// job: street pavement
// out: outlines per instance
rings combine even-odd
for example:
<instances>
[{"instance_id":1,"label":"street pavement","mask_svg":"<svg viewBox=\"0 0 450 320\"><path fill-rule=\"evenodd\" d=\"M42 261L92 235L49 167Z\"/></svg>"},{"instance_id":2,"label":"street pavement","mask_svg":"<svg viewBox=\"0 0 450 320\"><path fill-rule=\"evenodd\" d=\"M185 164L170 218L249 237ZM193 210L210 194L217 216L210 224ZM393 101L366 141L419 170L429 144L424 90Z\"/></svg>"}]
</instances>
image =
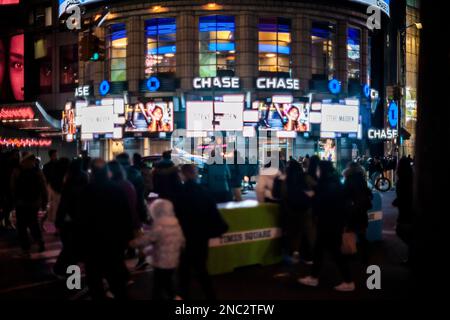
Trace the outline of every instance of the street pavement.
<instances>
[{"instance_id":1,"label":"street pavement","mask_svg":"<svg viewBox=\"0 0 450 320\"><path fill-rule=\"evenodd\" d=\"M367 275L365 267L356 258L352 263L352 268L358 289L351 293L336 292L332 289L339 279L334 264L326 260L318 288L308 288L297 284L297 277L308 274L310 266L301 263L293 264L279 264L271 266L252 266L240 268L231 273L214 276L213 281L219 300L234 300L247 299L264 300L273 299L294 300L298 299L315 300L329 299L348 300L395 299L407 298L413 295L411 271L401 263L407 256L407 248L395 234L395 225L397 210L390 205L395 195L393 191L382 194L383 216L383 241L370 244L370 264L378 265L381 270L381 290L368 290L366 286ZM23 259L18 256L20 252L15 232L0 230L0 299L77 300L89 299L86 290L68 290L65 281L57 279L52 273L52 268L61 247L58 237L49 230L45 235L46 251L42 253L33 253L30 259ZM131 271L131 279L128 286L131 299L151 299L152 271L151 267L147 267L143 270L134 270L136 259L129 259L127 265ZM194 283L193 299L202 299L201 291ZM251 191L245 198L253 197ZM84 276L81 284L84 289Z\"/></svg>"}]
</instances>

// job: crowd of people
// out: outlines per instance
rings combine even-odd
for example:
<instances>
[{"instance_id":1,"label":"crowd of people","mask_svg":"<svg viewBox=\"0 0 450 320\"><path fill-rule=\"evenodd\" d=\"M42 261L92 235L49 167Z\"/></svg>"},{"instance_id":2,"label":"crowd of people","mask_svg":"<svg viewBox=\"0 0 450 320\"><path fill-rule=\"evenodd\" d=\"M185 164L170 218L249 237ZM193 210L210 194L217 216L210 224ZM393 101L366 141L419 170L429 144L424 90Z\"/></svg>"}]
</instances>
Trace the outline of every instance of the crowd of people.
<instances>
[{"instance_id":1,"label":"crowd of people","mask_svg":"<svg viewBox=\"0 0 450 320\"><path fill-rule=\"evenodd\" d=\"M55 150L49 150L50 161L41 168L40 160L30 153L13 150L1 155L1 193L0 204L1 222L6 228L12 224L10 212L14 212L15 220L20 246L24 257L30 256L31 244L28 233L32 236L40 252L46 250L42 232L43 220L53 222L62 243L62 249L53 268L56 277L66 277L67 266L78 264L84 265L89 292L93 299L103 299L107 296L104 281L115 299L126 299L130 274L125 262L126 257L137 257L137 269L147 265L146 255L151 254L154 271L153 299L190 298L192 280L198 281L207 300L216 298L211 279L207 271L208 241L225 233L228 227L217 208L217 203L242 199L242 188L244 177L257 176L256 197L259 202L279 203L282 234L282 248L284 255L290 259L298 258L311 266L311 274L297 280L304 285L317 287L325 253L330 253L342 276L342 282L334 288L340 291L352 291L356 288L348 260L356 251L356 242L364 264L368 263L369 255L367 247L366 232L368 225L368 211L372 205L372 192L368 187L366 170L357 162L350 162L343 173L344 183L331 161L320 160L318 156L307 156L298 160L280 161L276 167L269 163L259 170L244 161L238 152L234 152L234 164L205 164L200 177L198 168L194 164L175 165L168 150L151 168L143 162L140 154L134 154L132 160L127 153L120 154L112 161L106 162L100 158L92 159L85 153L75 159L59 158ZM406 243L410 242L412 218L412 167L409 158L402 158L397 165L397 197L393 204L399 208L397 233ZM213 150L210 157L216 157ZM158 198L149 197L155 193Z\"/></svg>"}]
</instances>

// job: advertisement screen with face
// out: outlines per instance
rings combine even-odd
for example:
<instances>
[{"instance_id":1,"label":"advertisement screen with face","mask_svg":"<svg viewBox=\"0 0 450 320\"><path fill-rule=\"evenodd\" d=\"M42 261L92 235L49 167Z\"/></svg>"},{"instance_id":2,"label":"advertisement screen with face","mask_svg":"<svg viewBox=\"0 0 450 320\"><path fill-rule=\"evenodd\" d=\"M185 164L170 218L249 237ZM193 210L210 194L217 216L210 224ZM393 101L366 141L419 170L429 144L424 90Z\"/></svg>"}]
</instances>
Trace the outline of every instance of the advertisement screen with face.
<instances>
[{"instance_id":1,"label":"advertisement screen with face","mask_svg":"<svg viewBox=\"0 0 450 320\"><path fill-rule=\"evenodd\" d=\"M261 129L265 130L288 131L305 132L310 131L309 112L309 104L300 102L296 103L271 103L259 102L258 107L260 114L260 119Z\"/></svg>"},{"instance_id":2,"label":"advertisement screen with face","mask_svg":"<svg viewBox=\"0 0 450 320\"><path fill-rule=\"evenodd\" d=\"M169 132L173 131L173 101L162 101L158 102L152 101L142 101L135 104L126 106L126 117L125 132Z\"/></svg>"},{"instance_id":3,"label":"advertisement screen with face","mask_svg":"<svg viewBox=\"0 0 450 320\"><path fill-rule=\"evenodd\" d=\"M326 160L334 162L336 162L336 143L335 139L327 138L325 139L320 139L318 144L319 150L319 156L321 160Z\"/></svg>"},{"instance_id":4,"label":"advertisement screen with face","mask_svg":"<svg viewBox=\"0 0 450 320\"><path fill-rule=\"evenodd\" d=\"M18 34L5 38L0 38L0 102L3 102L24 101L24 34Z\"/></svg>"}]
</instances>

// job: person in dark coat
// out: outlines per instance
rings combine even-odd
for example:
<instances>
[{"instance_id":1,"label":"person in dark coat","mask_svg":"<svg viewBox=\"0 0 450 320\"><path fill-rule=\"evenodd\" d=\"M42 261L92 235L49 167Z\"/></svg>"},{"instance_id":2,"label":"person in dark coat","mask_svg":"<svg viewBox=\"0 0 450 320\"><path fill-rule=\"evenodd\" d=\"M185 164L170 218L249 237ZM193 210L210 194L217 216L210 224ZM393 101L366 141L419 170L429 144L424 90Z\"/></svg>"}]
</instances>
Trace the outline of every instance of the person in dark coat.
<instances>
[{"instance_id":1,"label":"person in dark coat","mask_svg":"<svg viewBox=\"0 0 450 320\"><path fill-rule=\"evenodd\" d=\"M366 175L364 170L358 163L350 162L347 166L343 173L345 179L344 184L344 190L347 214L346 230L353 232L357 235L359 245L362 258L364 264L368 264L368 242L366 236L368 225L368 212L372 207L372 202L373 196L371 191L367 185Z\"/></svg>"},{"instance_id":2,"label":"person in dark coat","mask_svg":"<svg viewBox=\"0 0 450 320\"><path fill-rule=\"evenodd\" d=\"M208 243L210 238L217 237L224 233L228 228L221 216L214 201L209 193L203 186L198 183L198 170L193 164L187 164L180 167L184 182L179 203L183 208L176 208L176 212L184 233L186 241L186 246L185 251L182 255L180 269L180 294L183 299L189 299L190 295L190 283L193 274L200 284L207 299L214 300L216 296L212 286L212 282L207 271Z\"/></svg>"},{"instance_id":3,"label":"person in dark coat","mask_svg":"<svg viewBox=\"0 0 450 320\"><path fill-rule=\"evenodd\" d=\"M28 235L29 228L32 236L39 246L39 252L45 251L45 247L41 229L38 220L38 214L39 210L45 210L47 206L48 198L47 190L45 182L45 178L42 172L36 165L36 157L32 154L27 154L22 160L20 168L13 173L11 183L11 188L16 212L17 228L20 244L24 254L28 254L30 249L30 243Z\"/></svg>"},{"instance_id":4,"label":"person in dark coat","mask_svg":"<svg viewBox=\"0 0 450 320\"><path fill-rule=\"evenodd\" d=\"M212 163L207 163L203 170L202 179L201 183L206 186L217 203L222 203L232 201L232 191L230 185L231 174L228 166L223 160L223 163L216 163L215 161ZM210 156L211 161L216 155L216 150L212 150Z\"/></svg>"},{"instance_id":5,"label":"person in dark coat","mask_svg":"<svg viewBox=\"0 0 450 320\"><path fill-rule=\"evenodd\" d=\"M92 169L91 180L82 196L84 200L80 218L80 225L78 231L77 238L81 245L83 259L85 263L87 282L92 299L96 300L105 298L105 291L103 285L103 279L107 280L110 290L116 299L127 299L127 293L126 286L129 276L124 260L124 252L133 236L133 226L128 201L120 186L109 180L106 163L99 158L92 161Z\"/></svg>"},{"instance_id":6,"label":"person in dark coat","mask_svg":"<svg viewBox=\"0 0 450 320\"><path fill-rule=\"evenodd\" d=\"M64 179L61 194L61 198L56 215L55 225L59 232L62 244L62 249L53 268L54 273L58 276L66 277L67 267L78 263L80 258L79 253L78 244L75 238L75 232L79 226L83 200L82 196L88 183L88 175L83 169L83 164L81 159L74 159L70 164L69 169Z\"/></svg>"},{"instance_id":7,"label":"person in dark coat","mask_svg":"<svg viewBox=\"0 0 450 320\"><path fill-rule=\"evenodd\" d=\"M313 192L309 188L306 182L306 178L300 163L294 160L290 160L287 164L285 178L281 184L281 201L282 227L286 241L286 250L288 255L296 254L300 253L302 257L305 261L312 261L312 251L314 239L314 228L311 210Z\"/></svg>"},{"instance_id":8,"label":"person in dark coat","mask_svg":"<svg viewBox=\"0 0 450 320\"><path fill-rule=\"evenodd\" d=\"M400 239L401 239L409 246L411 245L412 229L414 217L413 214L413 169L409 158L402 157L399 162L397 168L396 198L393 202L393 205L398 208L398 214L396 232Z\"/></svg>"},{"instance_id":9,"label":"person in dark coat","mask_svg":"<svg viewBox=\"0 0 450 320\"><path fill-rule=\"evenodd\" d=\"M318 183L313 201L313 213L317 219L317 234L314 252L313 265L311 275L298 280L301 284L314 287L318 285L320 272L322 268L324 254L328 251L332 256L343 278L343 282L334 288L339 291L353 291L355 287L346 257L341 253L342 236L344 231L346 220L346 216L344 190L337 173L331 161L320 161L319 166Z\"/></svg>"},{"instance_id":10,"label":"person in dark coat","mask_svg":"<svg viewBox=\"0 0 450 320\"><path fill-rule=\"evenodd\" d=\"M58 159L57 154L57 150L53 149L52 149L48 151L49 160L43 167L43 172L46 179L47 183L52 184L53 184L54 180L57 176L57 163Z\"/></svg>"},{"instance_id":11,"label":"person in dark coat","mask_svg":"<svg viewBox=\"0 0 450 320\"><path fill-rule=\"evenodd\" d=\"M135 168L131 164L130 156L126 153L120 153L116 158L116 159L124 169L126 174L126 179L132 183L134 187L136 194L136 201L137 213L141 223L149 223L149 218L146 200L145 197L145 190L144 181L140 171Z\"/></svg>"}]
</instances>

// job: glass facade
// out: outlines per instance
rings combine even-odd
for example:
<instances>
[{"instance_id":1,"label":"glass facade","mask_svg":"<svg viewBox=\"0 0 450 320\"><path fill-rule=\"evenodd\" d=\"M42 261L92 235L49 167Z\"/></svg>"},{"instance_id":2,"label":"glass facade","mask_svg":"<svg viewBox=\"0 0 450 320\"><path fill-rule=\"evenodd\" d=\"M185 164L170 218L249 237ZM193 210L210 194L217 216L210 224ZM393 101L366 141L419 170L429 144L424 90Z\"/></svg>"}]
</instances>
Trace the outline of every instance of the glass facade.
<instances>
[{"instance_id":1,"label":"glass facade","mask_svg":"<svg viewBox=\"0 0 450 320\"><path fill-rule=\"evenodd\" d=\"M234 16L228 16L215 15L211 16L203 16L199 18L199 73L200 77L233 76L235 71L235 20Z\"/></svg>"},{"instance_id":2,"label":"glass facade","mask_svg":"<svg viewBox=\"0 0 450 320\"><path fill-rule=\"evenodd\" d=\"M150 19L145 21L146 52L145 53L145 76L148 77L155 74L168 73L175 73L176 69L176 18L157 18L155 19Z\"/></svg>"},{"instance_id":3,"label":"glass facade","mask_svg":"<svg viewBox=\"0 0 450 320\"><path fill-rule=\"evenodd\" d=\"M347 63L348 79L360 79L361 55L361 46L360 48L361 40L361 29L349 27L347 33Z\"/></svg>"},{"instance_id":4,"label":"glass facade","mask_svg":"<svg viewBox=\"0 0 450 320\"><path fill-rule=\"evenodd\" d=\"M330 80L334 77L335 71L335 65L334 61L335 57L335 41L336 36L335 31L336 29L334 25L327 22L313 22L311 32L311 58L312 80Z\"/></svg>"},{"instance_id":5,"label":"glass facade","mask_svg":"<svg viewBox=\"0 0 450 320\"><path fill-rule=\"evenodd\" d=\"M119 23L111 26L110 29L109 46L110 44L109 51L110 75L109 74L110 81L126 81L126 61L127 51L126 53L127 45L127 35L126 30L125 23Z\"/></svg>"},{"instance_id":6,"label":"glass facade","mask_svg":"<svg viewBox=\"0 0 450 320\"><path fill-rule=\"evenodd\" d=\"M289 73L291 69L291 23L290 19L267 17L269 18L260 18L258 25L258 33L259 71L262 72L278 72Z\"/></svg>"}]
</instances>

